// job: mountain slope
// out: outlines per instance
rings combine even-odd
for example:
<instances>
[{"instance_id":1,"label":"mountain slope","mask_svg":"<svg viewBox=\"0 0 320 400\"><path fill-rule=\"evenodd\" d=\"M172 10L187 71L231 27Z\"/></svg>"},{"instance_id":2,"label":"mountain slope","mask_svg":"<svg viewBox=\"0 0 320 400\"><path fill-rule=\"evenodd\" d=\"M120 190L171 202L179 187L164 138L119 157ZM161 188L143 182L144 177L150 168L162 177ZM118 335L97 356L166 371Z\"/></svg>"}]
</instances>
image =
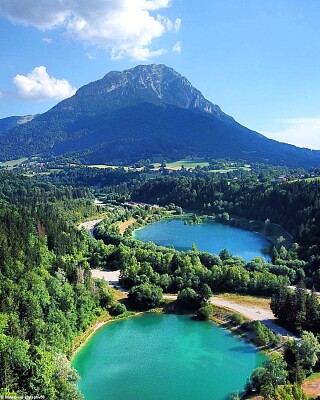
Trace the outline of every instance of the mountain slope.
<instances>
[{"instance_id":1,"label":"mountain slope","mask_svg":"<svg viewBox=\"0 0 320 400\"><path fill-rule=\"evenodd\" d=\"M1 119L0 120L0 135L13 128L19 125L26 123L30 121L35 117L31 115L26 115L28 116L14 116Z\"/></svg>"},{"instance_id":2,"label":"mountain slope","mask_svg":"<svg viewBox=\"0 0 320 400\"><path fill-rule=\"evenodd\" d=\"M84 86L78 90L74 96L61 102L47 112L22 125L14 127L0 136L0 158L6 159L39 153L73 155L88 163L102 163L114 161L129 162L144 158L159 156L168 159L176 159L190 155L217 157L226 157L294 166L316 166L320 164L320 152L303 149L271 140L238 124L233 118L222 112L220 108L204 98L200 92L192 86L188 80L172 69L162 65L139 66L122 72L110 72L102 79Z\"/></svg>"}]
</instances>

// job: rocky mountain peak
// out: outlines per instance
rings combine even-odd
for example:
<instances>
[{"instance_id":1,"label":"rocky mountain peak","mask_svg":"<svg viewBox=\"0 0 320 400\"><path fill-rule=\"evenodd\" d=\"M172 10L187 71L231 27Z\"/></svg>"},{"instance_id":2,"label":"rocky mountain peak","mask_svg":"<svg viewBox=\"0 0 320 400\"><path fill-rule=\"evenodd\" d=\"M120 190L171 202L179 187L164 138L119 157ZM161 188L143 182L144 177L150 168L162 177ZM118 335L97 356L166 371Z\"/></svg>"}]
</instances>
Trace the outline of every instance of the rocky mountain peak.
<instances>
[{"instance_id":1,"label":"rocky mountain peak","mask_svg":"<svg viewBox=\"0 0 320 400\"><path fill-rule=\"evenodd\" d=\"M188 80L173 69L161 64L153 64L149 65L139 65L131 69L120 71L113 71L108 73L100 80L87 85L83 87L77 92L76 96L82 96L89 97L92 102L92 95L104 98L104 102L108 107L108 99L112 99L111 108L125 107L125 103L131 105L145 102L155 104L161 103L175 106L193 111L209 114L224 120L233 121L233 119L221 111L220 107L205 99L201 92L194 88Z\"/></svg>"}]
</instances>

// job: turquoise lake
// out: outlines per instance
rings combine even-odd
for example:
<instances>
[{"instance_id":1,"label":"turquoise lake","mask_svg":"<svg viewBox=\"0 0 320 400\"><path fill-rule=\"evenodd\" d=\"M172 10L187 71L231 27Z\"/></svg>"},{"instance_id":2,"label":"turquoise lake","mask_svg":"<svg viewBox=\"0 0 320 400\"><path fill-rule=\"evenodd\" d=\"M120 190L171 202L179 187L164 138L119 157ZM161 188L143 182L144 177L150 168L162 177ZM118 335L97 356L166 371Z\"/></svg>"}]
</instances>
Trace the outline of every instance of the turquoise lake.
<instances>
[{"instance_id":1,"label":"turquoise lake","mask_svg":"<svg viewBox=\"0 0 320 400\"><path fill-rule=\"evenodd\" d=\"M191 249L194 242L199 250L217 254L226 247L232 255L241 257L248 262L253 258L259 256L268 261L269 257L266 254L265 250L270 248L270 242L261 234L237 228L224 224L208 221L196 225L184 224L184 220L179 219L163 220L147 225L142 228L135 230L133 234L134 238L146 242L151 241L158 245L174 248L181 251L186 251Z\"/></svg>"},{"instance_id":2,"label":"turquoise lake","mask_svg":"<svg viewBox=\"0 0 320 400\"><path fill-rule=\"evenodd\" d=\"M110 323L98 331L80 351L75 357L72 364L78 371L81 377L79 388L87 400L208 400L225 400L236 391L241 392L253 369L262 364L266 357L252 345L210 322L193 321L189 316L145 314L141 316Z\"/></svg>"}]
</instances>

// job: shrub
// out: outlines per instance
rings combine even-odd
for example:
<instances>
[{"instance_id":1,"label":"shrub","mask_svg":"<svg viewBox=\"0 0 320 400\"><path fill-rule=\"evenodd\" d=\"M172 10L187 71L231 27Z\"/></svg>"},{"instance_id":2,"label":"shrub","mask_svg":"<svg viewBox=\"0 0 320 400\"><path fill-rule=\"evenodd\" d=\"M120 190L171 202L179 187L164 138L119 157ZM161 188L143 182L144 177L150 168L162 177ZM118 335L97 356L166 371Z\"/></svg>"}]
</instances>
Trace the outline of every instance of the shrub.
<instances>
[{"instance_id":1,"label":"shrub","mask_svg":"<svg viewBox=\"0 0 320 400\"><path fill-rule=\"evenodd\" d=\"M137 286L132 287L129 293L128 298L130 305L139 310L145 310L159 306L161 302L162 298L162 290L159 286L151 284L147 282L141 284Z\"/></svg>"},{"instance_id":2,"label":"shrub","mask_svg":"<svg viewBox=\"0 0 320 400\"><path fill-rule=\"evenodd\" d=\"M232 313L234 314L231 314L229 318L231 322L235 325L239 325L243 324L244 320L242 316L241 315L237 313Z\"/></svg>"},{"instance_id":3,"label":"shrub","mask_svg":"<svg viewBox=\"0 0 320 400\"><path fill-rule=\"evenodd\" d=\"M211 317L213 310L213 305L209 303L201 307L197 312L197 318L200 320L207 320Z\"/></svg>"},{"instance_id":4,"label":"shrub","mask_svg":"<svg viewBox=\"0 0 320 400\"><path fill-rule=\"evenodd\" d=\"M122 303L117 302L113 304L112 304L109 311L112 316L117 316L122 314L126 312L127 310L126 306Z\"/></svg>"},{"instance_id":5,"label":"shrub","mask_svg":"<svg viewBox=\"0 0 320 400\"><path fill-rule=\"evenodd\" d=\"M181 290L178 294L177 301L180 306L191 310L195 310L199 308L201 300L200 298L194 290L190 288L188 288Z\"/></svg>"}]
</instances>

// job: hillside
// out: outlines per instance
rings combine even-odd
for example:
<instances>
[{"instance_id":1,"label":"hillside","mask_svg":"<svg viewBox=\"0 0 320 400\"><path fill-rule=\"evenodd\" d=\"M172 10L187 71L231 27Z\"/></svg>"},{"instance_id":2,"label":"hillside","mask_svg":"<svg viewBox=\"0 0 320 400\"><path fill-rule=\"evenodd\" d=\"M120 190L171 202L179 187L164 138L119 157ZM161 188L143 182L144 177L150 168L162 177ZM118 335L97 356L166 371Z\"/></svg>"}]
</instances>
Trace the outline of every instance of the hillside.
<instances>
[{"instance_id":1,"label":"hillside","mask_svg":"<svg viewBox=\"0 0 320 400\"><path fill-rule=\"evenodd\" d=\"M61 102L47 112L22 125L12 127L0 137L0 158L4 160L41 153L74 156L86 163L132 162L141 159L159 157L163 159L180 159L189 155L206 157L239 159L283 165L311 167L320 165L320 152L303 149L271 140L238 124L234 119L226 114L216 105L205 99L201 93L191 85L189 81L174 70L163 65L148 65L136 67L122 72L110 72L102 79L88 84L79 89L74 96Z\"/></svg>"},{"instance_id":2,"label":"hillside","mask_svg":"<svg viewBox=\"0 0 320 400\"><path fill-rule=\"evenodd\" d=\"M0 120L0 135L13 128L19 125L26 123L30 121L35 117L31 115L26 115L28 116L14 116L1 119Z\"/></svg>"}]
</instances>

